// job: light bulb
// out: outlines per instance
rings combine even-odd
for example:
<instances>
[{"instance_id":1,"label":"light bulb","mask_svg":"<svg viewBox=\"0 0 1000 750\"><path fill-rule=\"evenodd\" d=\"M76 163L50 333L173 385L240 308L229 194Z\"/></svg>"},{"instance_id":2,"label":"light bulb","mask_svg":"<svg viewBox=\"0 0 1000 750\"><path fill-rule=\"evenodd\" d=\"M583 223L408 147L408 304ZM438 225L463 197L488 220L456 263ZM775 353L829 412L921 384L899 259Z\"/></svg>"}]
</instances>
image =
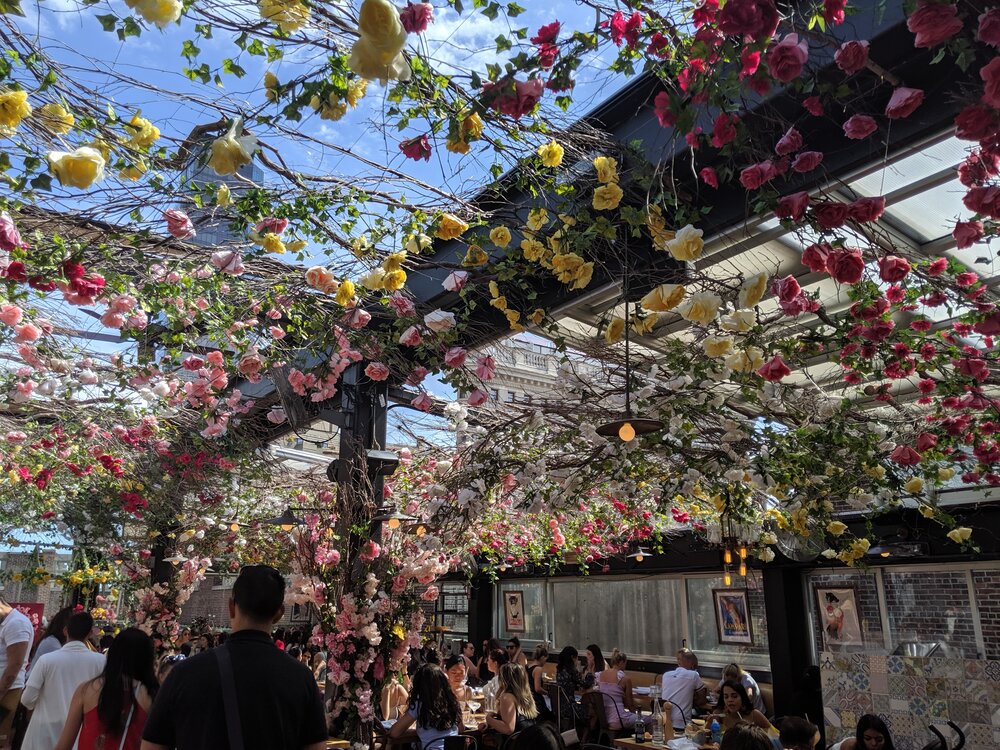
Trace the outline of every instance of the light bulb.
<instances>
[{"instance_id":1,"label":"light bulb","mask_svg":"<svg viewBox=\"0 0 1000 750\"><path fill-rule=\"evenodd\" d=\"M739 575L742 577L746 577L746 572L747 570L745 562L744 564L742 561L739 567Z\"/></svg>"},{"instance_id":2,"label":"light bulb","mask_svg":"<svg viewBox=\"0 0 1000 750\"><path fill-rule=\"evenodd\" d=\"M293 525L289 524L282 524L280 527L282 531L289 532L295 527Z\"/></svg>"},{"instance_id":3,"label":"light bulb","mask_svg":"<svg viewBox=\"0 0 1000 750\"><path fill-rule=\"evenodd\" d=\"M745 560L747 557L747 548L745 545L741 545L738 550L739 558Z\"/></svg>"},{"instance_id":4,"label":"light bulb","mask_svg":"<svg viewBox=\"0 0 1000 750\"><path fill-rule=\"evenodd\" d=\"M388 528L394 530L399 528L400 524L400 520L395 517L389 518L387 524Z\"/></svg>"},{"instance_id":5,"label":"light bulb","mask_svg":"<svg viewBox=\"0 0 1000 750\"><path fill-rule=\"evenodd\" d=\"M415 533L417 537L423 537L426 533L426 526L420 525L416 528Z\"/></svg>"},{"instance_id":6,"label":"light bulb","mask_svg":"<svg viewBox=\"0 0 1000 750\"><path fill-rule=\"evenodd\" d=\"M638 553L635 558L637 563L641 563L644 559L644 555L642 553Z\"/></svg>"},{"instance_id":7,"label":"light bulb","mask_svg":"<svg viewBox=\"0 0 1000 750\"><path fill-rule=\"evenodd\" d=\"M505 572L507 570L508 566L506 564L502 564L499 569L501 572Z\"/></svg>"},{"instance_id":8,"label":"light bulb","mask_svg":"<svg viewBox=\"0 0 1000 750\"><path fill-rule=\"evenodd\" d=\"M889 557L891 553L888 551L882 551L880 554L881 557L885 558Z\"/></svg>"},{"instance_id":9,"label":"light bulb","mask_svg":"<svg viewBox=\"0 0 1000 750\"><path fill-rule=\"evenodd\" d=\"M727 570L724 575L724 585L728 587L729 586L730 586L732 581L730 573Z\"/></svg>"},{"instance_id":10,"label":"light bulb","mask_svg":"<svg viewBox=\"0 0 1000 750\"><path fill-rule=\"evenodd\" d=\"M730 549L726 548L724 551L724 562L727 566L732 563L732 554Z\"/></svg>"},{"instance_id":11,"label":"light bulb","mask_svg":"<svg viewBox=\"0 0 1000 750\"><path fill-rule=\"evenodd\" d=\"M235 522L231 524L230 529L233 533L238 532L239 528L239 524Z\"/></svg>"},{"instance_id":12,"label":"light bulb","mask_svg":"<svg viewBox=\"0 0 1000 750\"><path fill-rule=\"evenodd\" d=\"M620 428L618 434L620 439L625 442L628 442L634 439L636 435L635 430L631 423L626 421Z\"/></svg>"}]
</instances>

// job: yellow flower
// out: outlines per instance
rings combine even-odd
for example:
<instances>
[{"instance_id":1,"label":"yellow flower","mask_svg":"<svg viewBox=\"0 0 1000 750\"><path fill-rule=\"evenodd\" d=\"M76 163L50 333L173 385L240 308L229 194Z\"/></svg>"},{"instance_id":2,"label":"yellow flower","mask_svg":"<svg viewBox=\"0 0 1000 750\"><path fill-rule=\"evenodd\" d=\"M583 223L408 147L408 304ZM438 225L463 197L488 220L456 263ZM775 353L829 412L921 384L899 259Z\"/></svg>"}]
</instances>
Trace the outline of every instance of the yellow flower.
<instances>
[{"instance_id":1,"label":"yellow flower","mask_svg":"<svg viewBox=\"0 0 1000 750\"><path fill-rule=\"evenodd\" d=\"M310 107L319 113L321 118L330 121L338 121L347 113L347 104L342 102L335 92L330 92L326 100L322 99L317 95L313 95L310 100Z\"/></svg>"},{"instance_id":2,"label":"yellow flower","mask_svg":"<svg viewBox=\"0 0 1000 750\"><path fill-rule=\"evenodd\" d=\"M232 201L230 188L226 184L222 183L218 188L216 196L216 202L219 207L226 207L231 205Z\"/></svg>"},{"instance_id":3,"label":"yellow flower","mask_svg":"<svg viewBox=\"0 0 1000 750\"><path fill-rule=\"evenodd\" d=\"M529 316L529 320L536 325L540 325L543 321L545 316L545 311L541 308L536 308Z\"/></svg>"},{"instance_id":4,"label":"yellow flower","mask_svg":"<svg viewBox=\"0 0 1000 750\"><path fill-rule=\"evenodd\" d=\"M445 145L447 151L463 155L468 153L470 149L469 144L463 140L459 140L455 141L447 138Z\"/></svg>"},{"instance_id":5,"label":"yellow flower","mask_svg":"<svg viewBox=\"0 0 1000 750\"><path fill-rule=\"evenodd\" d=\"M679 314L686 320L705 326L714 320L721 304L721 299L718 295L708 292L703 292L690 297L678 310Z\"/></svg>"},{"instance_id":6,"label":"yellow flower","mask_svg":"<svg viewBox=\"0 0 1000 750\"><path fill-rule=\"evenodd\" d=\"M763 364L763 353L761 349L752 346L729 355L725 360L725 364L729 369L739 373L744 373L753 372L759 369Z\"/></svg>"},{"instance_id":7,"label":"yellow flower","mask_svg":"<svg viewBox=\"0 0 1000 750\"><path fill-rule=\"evenodd\" d=\"M302 239L296 239L286 244L287 250L294 253L297 253L305 248L307 244L307 241Z\"/></svg>"},{"instance_id":8,"label":"yellow flower","mask_svg":"<svg viewBox=\"0 0 1000 750\"><path fill-rule=\"evenodd\" d=\"M761 272L745 280L741 286L739 293L738 306L741 308L748 308L757 305L763 297L767 288L768 272Z\"/></svg>"},{"instance_id":9,"label":"yellow flower","mask_svg":"<svg viewBox=\"0 0 1000 750\"><path fill-rule=\"evenodd\" d=\"M549 143L538 146L537 153L542 162L543 166L551 168L559 167L563 161L564 153L564 149L561 145L554 141L550 141Z\"/></svg>"},{"instance_id":10,"label":"yellow flower","mask_svg":"<svg viewBox=\"0 0 1000 750\"><path fill-rule=\"evenodd\" d=\"M121 170L119 173L122 178L134 181L138 181L147 170L147 164L140 158L133 163Z\"/></svg>"},{"instance_id":11,"label":"yellow flower","mask_svg":"<svg viewBox=\"0 0 1000 750\"><path fill-rule=\"evenodd\" d=\"M526 260L533 262L538 262L546 255L546 247L540 242L532 238L526 238L521 241L520 246Z\"/></svg>"},{"instance_id":12,"label":"yellow flower","mask_svg":"<svg viewBox=\"0 0 1000 750\"><path fill-rule=\"evenodd\" d=\"M568 214L558 214L559 219L566 227L570 227L574 226L578 222L576 218Z\"/></svg>"},{"instance_id":13,"label":"yellow flower","mask_svg":"<svg viewBox=\"0 0 1000 750\"><path fill-rule=\"evenodd\" d=\"M594 262L588 262L579 267L570 288L575 290L585 288L591 282L594 268Z\"/></svg>"},{"instance_id":14,"label":"yellow flower","mask_svg":"<svg viewBox=\"0 0 1000 750\"><path fill-rule=\"evenodd\" d=\"M362 235L351 240L351 251L354 256L358 258L361 258L368 254L371 247L367 234L362 234Z\"/></svg>"},{"instance_id":15,"label":"yellow flower","mask_svg":"<svg viewBox=\"0 0 1000 750\"><path fill-rule=\"evenodd\" d=\"M512 240L512 236L510 230L504 226L499 226L491 230L489 234L490 239L497 247L506 248Z\"/></svg>"},{"instance_id":16,"label":"yellow flower","mask_svg":"<svg viewBox=\"0 0 1000 750\"><path fill-rule=\"evenodd\" d=\"M449 213L443 213L439 220L436 231L436 236L442 240L447 240L456 239L469 229L469 225L454 215Z\"/></svg>"},{"instance_id":17,"label":"yellow flower","mask_svg":"<svg viewBox=\"0 0 1000 750\"><path fill-rule=\"evenodd\" d=\"M508 306L506 298L503 294L495 297L491 300L489 304L493 307L501 311L506 311Z\"/></svg>"},{"instance_id":18,"label":"yellow flower","mask_svg":"<svg viewBox=\"0 0 1000 750\"><path fill-rule=\"evenodd\" d=\"M556 255L552 258L553 272L559 281L565 284L570 283L575 277L579 269L583 263L583 258L575 253L565 253Z\"/></svg>"},{"instance_id":19,"label":"yellow flower","mask_svg":"<svg viewBox=\"0 0 1000 750\"><path fill-rule=\"evenodd\" d=\"M615 343L621 339L625 326L625 320L619 317L614 317L609 324L604 333L605 342L610 345Z\"/></svg>"},{"instance_id":20,"label":"yellow flower","mask_svg":"<svg viewBox=\"0 0 1000 750\"><path fill-rule=\"evenodd\" d=\"M848 529L847 525L840 521L830 521L826 527L826 531L833 536L840 536Z\"/></svg>"},{"instance_id":21,"label":"yellow flower","mask_svg":"<svg viewBox=\"0 0 1000 750\"><path fill-rule=\"evenodd\" d=\"M406 41L407 33L402 25L397 7L387 0L363 0L359 14L359 31L360 37L353 47L348 64L355 73L364 78L371 80L380 80L385 84L389 80L409 80L411 73L410 67L401 53Z\"/></svg>"},{"instance_id":22,"label":"yellow flower","mask_svg":"<svg viewBox=\"0 0 1000 750\"><path fill-rule=\"evenodd\" d=\"M394 292L402 289L405 284L407 277L406 272L402 270L397 270L385 274L383 281L383 285L386 291L390 292Z\"/></svg>"},{"instance_id":23,"label":"yellow flower","mask_svg":"<svg viewBox=\"0 0 1000 750\"><path fill-rule=\"evenodd\" d=\"M96 149L88 147L81 147L71 152L52 151L47 154L47 158L50 172L56 176L61 185L85 189L104 178L105 159Z\"/></svg>"},{"instance_id":24,"label":"yellow flower","mask_svg":"<svg viewBox=\"0 0 1000 750\"><path fill-rule=\"evenodd\" d=\"M686 293L685 287L681 285L667 284L662 284L649 292L640 300L640 305L643 309L654 312L666 312L675 308L683 299Z\"/></svg>"},{"instance_id":25,"label":"yellow flower","mask_svg":"<svg viewBox=\"0 0 1000 750\"><path fill-rule=\"evenodd\" d=\"M335 301L340 305L346 307L353 301L355 293L355 284L351 281L346 279L340 284L335 297Z\"/></svg>"},{"instance_id":26,"label":"yellow flower","mask_svg":"<svg viewBox=\"0 0 1000 750\"><path fill-rule=\"evenodd\" d=\"M15 90L0 92L0 134L12 135L22 120L32 114L32 108L27 99L28 95L26 91Z\"/></svg>"},{"instance_id":27,"label":"yellow flower","mask_svg":"<svg viewBox=\"0 0 1000 750\"><path fill-rule=\"evenodd\" d=\"M706 338L702 343L702 348L706 355L712 358L718 358L728 355L733 349L733 340L728 337L716 337L712 336Z\"/></svg>"},{"instance_id":28,"label":"yellow flower","mask_svg":"<svg viewBox=\"0 0 1000 750\"><path fill-rule=\"evenodd\" d=\"M407 252L397 252L388 255L382 264L383 270L387 272L397 271L401 269L404 261L407 259Z\"/></svg>"},{"instance_id":29,"label":"yellow flower","mask_svg":"<svg viewBox=\"0 0 1000 750\"><path fill-rule=\"evenodd\" d=\"M529 210L528 218L526 223L528 228L533 231L540 231L548 222L548 211L544 208L537 207Z\"/></svg>"},{"instance_id":30,"label":"yellow flower","mask_svg":"<svg viewBox=\"0 0 1000 750\"><path fill-rule=\"evenodd\" d=\"M239 168L251 162L253 153L256 149L257 140L255 136L247 135L237 137L236 133L242 130L242 118L236 118L228 131L225 135L214 140L211 146L211 155L207 164L218 174L223 176L237 173Z\"/></svg>"},{"instance_id":31,"label":"yellow flower","mask_svg":"<svg viewBox=\"0 0 1000 750\"><path fill-rule=\"evenodd\" d=\"M386 272L382 268L377 268L360 278L358 284L368 290L375 290L384 289Z\"/></svg>"},{"instance_id":32,"label":"yellow flower","mask_svg":"<svg viewBox=\"0 0 1000 750\"><path fill-rule=\"evenodd\" d=\"M478 113L473 113L464 119L462 126L465 139L475 140L480 138L484 128L484 124Z\"/></svg>"},{"instance_id":33,"label":"yellow flower","mask_svg":"<svg viewBox=\"0 0 1000 750\"><path fill-rule=\"evenodd\" d=\"M623 196L623 192L617 183L612 182L595 189L592 201L592 205L595 210L612 210L618 207Z\"/></svg>"},{"instance_id":34,"label":"yellow flower","mask_svg":"<svg viewBox=\"0 0 1000 750\"><path fill-rule=\"evenodd\" d=\"M351 108L356 108L361 99L365 96L367 89L368 81L363 78L355 78L348 83L346 97L347 102Z\"/></svg>"},{"instance_id":35,"label":"yellow flower","mask_svg":"<svg viewBox=\"0 0 1000 750\"><path fill-rule=\"evenodd\" d=\"M866 467L865 472L870 476L877 479L881 479L885 477L886 471L884 467L880 465L876 465L872 466Z\"/></svg>"},{"instance_id":36,"label":"yellow flower","mask_svg":"<svg viewBox=\"0 0 1000 750\"><path fill-rule=\"evenodd\" d=\"M136 10L145 21L155 24L159 29L164 29L169 25L179 20L183 9L182 3L178 0L126 0L126 5L132 9Z\"/></svg>"},{"instance_id":37,"label":"yellow flower","mask_svg":"<svg viewBox=\"0 0 1000 750\"><path fill-rule=\"evenodd\" d=\"M648 334L652 332L656 324L658 317L657 315L648 315L642 318L637 315L632 315L631 319L633 331L640 335Z\"/></svg>"},{"instance_id":38,"label":"yellow flower","mask_svg":"<svg viewBox=\"0 0 1000 750\"><path fill-rule=\"evenodd\" d=\"M70 132L75 122L74 116L69 112L59 103L51 102L39 108L36 115L45 129L51 133L58 135L63 135Z\"/></svg>"},{"instance_id":39,"label":"yellow flower","mask_svg":"<svg viewBox=\"0 0 1000 750\"><path fill-rule=\"evenodd\" d=\"M740 310L723 317L720 322L720 326L724 331L743 333L748 331L755 326L756 320L754 313L750 310Z\"/></svg>"},{"instance_id":40,"label":"yellow flower","mask_svg":"<svg viewBox=\"0 0 1000 750\"><path fill-rule=\"evenodd\" d=\"M486 264L489 258L485 251L478 245L470 245L462 261L462 265L466 267L477 267Z\"/></svg>"},{"instance_id":41,"label":"yellow flower","mask_svg":"<svg viewBox=\"0 0 1000 750\"><path fill-rule=\"evenodd\" d=\"M969 540L972 532L971 528L965 527L958 527L948 532L947 537L957 544L962 544Z\"/></svg>"},{"instance_id":42,"label":"yellow flower","mask_svg":"<svg viewBox=\"0 0 1000 750\"><path fill-rule=\"evenodd\" d=\"M520 312L511 309L505 310L505 315L508 321L510 328L515 331L523 331L524 327L520 323Z\"/></svg>"},{"instance_id":43,"label":"yellow flower","mask_svg":"<svg viewBox=\"0 0 1000 750\"><path fill-rule=\"evenodd\" d=\"M409 237L405 245L406 251L412 254L418 254L432 245L432 239L423 233L419 233Z\"/></svg>"},{"instance_id":44,"label":"yellow flower","mask_svg":"<svg viewBox=\"0 0 1000 750\"><path fill-rule=\"evenodd\" d=\"M701 256L704 244L702 238L703 232L689 224L677 231L675 237L666 243L666 248L675 259L683 261L695 261Z\"/></svg>"},{"instance_id":45,"label":"yellow flower","mask_svg":"<svg viewBox=\"0 0 1000 750\"><path fill-rule=\"evenodd\" d=\"M261 244L265 251L277 254L282 254L286 252L286 248L279 236L271 232L269 232L264 234L261 240Z\"/></svg>"},{"instance_id":46,"label":"yellow flower","mask_svg":"<svg viewBox=\"0 0 1000 750\"><path fill-rule=\"evenodd\" d=\"M266 21L275 23L283 33L289 33L297 30L306 24L310 18L310 9L296 0L260 0L259 7L261 18Z\"/></svg>"},{"instance_id":47,"label":"yellow flower","mask_svg":"<svg viewBox=\"0 0 1000 750\"><path fill-rule=\"evenodd\" d=\"M618 182L617 163L615 158L604 156L598 156L593 160L593 164L597 172L598 181L605 184L614 182Z\"/></svg>"},{"instance_id":48,"label":"yellow flower","mask_svg":"<svg viewBox=\"0 0 1000 750\"><path fill-rule=\"evenodd\" d=\"M934 507L925 504L921 504L918 509L920 513L924 518L931 519L934 517L936 512Z\"/></svg>"},{"instance_id":49,"label":"yellow flower","mask_svg":"<svg viewBox=\"0 0 1000 750\"><path fill-rule=\"evenodd\" d=\"M492 280L488 283L488 287L491 297L496 298L500 296L499 286L496 281Z\"/></svg>"},{"instance_id":50,"label":"yellow flower","mask_svg":"<svg viewBox=\"0 0 1000 750\"><path fill-rule=\"evenodd\" d=\"M268 101L275 102L279 99L279 92L278 90L280 85L278 78L272 71L269 70L265 73L263 81L265 89L265 96Z\"/></svg>"},{"instance_id":51,"label":"yellow flower","mask_svg":"<svg viewBox=\"0 0 1000 750\"><path fill-rule=\"evenodd\" d=\"M904 488L906 491L912 494L918 494L923 490L924 482L922 478L918 477L912 477L905 483Z\"/></svg>"},{"instance_id":52,"label":"yellow flower","mask_svg":"<svg viewBox=\"0 0 1000 750\"><path fill-rule=\"evenodd\" d=\"M947 482L955 476L955 469L951 468L940 468L937 472L937 479L942 482Z\"/></svg>"}]
</instances>

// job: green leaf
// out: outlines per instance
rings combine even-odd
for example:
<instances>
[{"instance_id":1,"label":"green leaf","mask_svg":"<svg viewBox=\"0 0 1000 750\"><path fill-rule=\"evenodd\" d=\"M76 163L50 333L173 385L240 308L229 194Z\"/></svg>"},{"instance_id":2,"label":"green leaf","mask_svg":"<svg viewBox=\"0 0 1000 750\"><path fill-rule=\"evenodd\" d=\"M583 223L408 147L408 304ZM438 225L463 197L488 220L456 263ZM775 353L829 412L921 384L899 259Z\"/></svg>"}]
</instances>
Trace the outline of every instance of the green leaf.
<instances>
[{"instance_id":1,"label":"green leaf","mask_svg":"<svg viewBox=\"0 0 1000 750\"><path fill-rule=\"evenodd\" d=\"M256 56L263 56L265 53L263 44L260 39L254 38L245 50L250 54Z\"/></svg>"},{"instance_id":2,"label":"green leaf","mask_svg":"<svg viewBox=\"0 0 1000 750\"><path fill-rule=\"evenodd\" d=\"M24 13L20 6L19 0L0 0L0 14L9 15L14 15L24 17Z\"/></svg>"},{"instance_id":3,"label":"green leaf","mask_svg":"<svg viewBox=\"0 0 1000 750\"><path fill-rule=\"evenodd\" d=\"M124 41L129 37L138 37L141 33L141 28L137 22L133 17L129 16L124 19L121 28L119 28L117 34L120 40Z\"/></svg>"},{"instance_id":4,"label":"green leaf","mask_svg":"<svg viewBox=\"0 0 1000 750\"><path fill-rule=\"evenodd\" d=\"M233 60L228 58L223 60L222 67L222 71L225 73L234 75L238 78L242 78L247 72Z\"/></svg>"},{"instance_id":5,"label":"green leaf","mask_svg":"<svg viewBox=\"0 0 1000 750\"><path fill-rule=\"evenodd\" d=\"M523 13L526 9L514 2L508 4L507 11L507 15L512 18L516 17Z\"/></svg>"},{"instance_id":6,"label":"green leaf","mask_svg":"<svg viewBox=\"0 0 1000 750\"><path fill-rule=\"evenodd\" d=\"M930 64L936 64L940 62L944 57L948 48L942 46L937 52L930 62Z\"/></svg>"},{"instance_id":7,"label":"green leaf","mask_svg":"<svg viewBox=\"0 0 1000 750\"><path fill-rule=\"evenodd\" d=\"M200 48L196 46L192 40L185 40L182 45L182 56L186 58L188 61L193 63L200 53Z\"/></svg>"},{"instance_id":8,"label":"green leaf","mask_svg":"<svg viewBox=\"0 0 1000 750\"><path fill-rule=\"evenodd\" d=\"M503 52L508 50L512 48L512 44L508 38L505 35L501 34L495 38L497 52Z\"/></svg>"},{"instance_id":9,"label":"green leaf","mask_svg":"<svg viewBox=\"0 0 1000 750\"><path fill-rule=\"evenodd\" d=\"M502 7L497 3L492 1L487 7L483 9L482 14L491 20L496 20Z\"/></svg>"},{"instance_id":10,"label":"green leaf","mask_svg":"<svg viewBox=\"0 0 1000 750\"><path fill-rule=\"evenodd\" d=\"M39 91L43 91L56 83L58 79L56 74L54 70L50 69L46 74L43 79L39 88Z\"/></svg>"},{"instance_id":11,"label":"green leaf","mask_svg":"<svg viewBox=\"0 0 1000 750\"><path fill-rule=\"evenodd\" d=\"M267 59L268 62L274 62L283 58L283 53L281 49L272 44L269 44L266 49Z\"/></svg>"},{"instance_id":12,"label":"green leaf","mask_svg":"<svg viewBox=\"0 0 1000 750\"><path fill-rule=\"evenodd\" d=\"M46 173L42 173L33 178L30 182L33 189L37 190L50 191L51 189L51 176Z\"/></svg>"},{"instance_id":13,"label":"green leaf","mask_svg":"<svg viewBox=\"0 0 1000 750\"><path fill-rule=\"evenodd\" d=\"M106 15L99 15L95 17L101 24L104 31L109 32L114 31L117 24L117 17L111 13Z\"/></svg>"}]
</instances>

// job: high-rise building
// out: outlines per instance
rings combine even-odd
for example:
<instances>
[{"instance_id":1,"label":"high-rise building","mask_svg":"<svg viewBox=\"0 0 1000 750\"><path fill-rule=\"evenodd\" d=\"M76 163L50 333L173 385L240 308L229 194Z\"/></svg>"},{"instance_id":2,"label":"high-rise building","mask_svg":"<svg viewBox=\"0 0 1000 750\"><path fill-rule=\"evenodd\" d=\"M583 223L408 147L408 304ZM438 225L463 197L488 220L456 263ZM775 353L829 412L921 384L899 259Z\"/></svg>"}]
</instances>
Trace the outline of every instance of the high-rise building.
<instances>
[{"instance_id":1,"label":"high-rise building","mask_svg":"<svg viewBox=\"0 0 1000 750\"><path fill-rule=\"evenodd\" d=\"M197 234L191 241L195 244L207 247L214 247L245 242L247 237L235 233L229 228L232 218L225 209L210 205L204 208L186 207L186 212L196 228ZM184 180L193 193L195 187L202 187L206 185L217 187L223 184L229 187L234 201L247 189L247 180L259 185L263 182L263 172L254 162L239 168L237 175L220 176L205 164L192 163L184 171Z\"/></svg>"}]
</instances>

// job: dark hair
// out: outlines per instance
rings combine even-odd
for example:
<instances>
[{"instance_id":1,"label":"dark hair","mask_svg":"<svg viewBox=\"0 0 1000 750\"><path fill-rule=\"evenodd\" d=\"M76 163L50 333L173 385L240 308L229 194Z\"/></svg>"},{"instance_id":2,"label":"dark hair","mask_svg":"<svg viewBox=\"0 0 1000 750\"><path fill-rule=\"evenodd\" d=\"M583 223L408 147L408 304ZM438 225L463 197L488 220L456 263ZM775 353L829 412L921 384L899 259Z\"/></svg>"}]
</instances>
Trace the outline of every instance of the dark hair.
<instances>
[{"instance_id":1,"label":"dark hair","mask_svg":"<svg viewBox=\"0 0 1000 750\"><path fill-rule=\"evenodd\" d=\"M600 647L595 644L591 644L586 647L586 650L590 651L594 658L594 667L596 673L604 670L606 661L600 648Z\"/></svg>"},{"instance_id":2,"label":"dark hair","mask_svg":"<svg viewBox=\"0 0 1000 750\"><path fill-rule=\"evenodd\" d=\"M575 674L577 666L578 652L574 646L566 646L560 652L557 659L557 672L562 671L566 671Z\"/></svg>"},{"instance_id":3,"label":"dark hair","mask_svg":"<svg viewBox=\"0 0 1000 750\"><path fill-rule=\"evenodd\" d=\"M465 664L463 657L459 654L451 654L447 659L444 666L445 671L449 670L453 667L460 664L464 666Z\"/></svg>"},{"instance_id":4,"label":"dark hair","mask_svg":"<svg viewBox=\"0 0 1000 750\"><path fill-rule=\"evenodd\" d=\"M516 636L512 636L508 638L508 643L512 643L516 646L515 647L519 649L520 647L520 641L518 637Z\"/></svg>"},{"instance_id":5,"label":"dark hair","mask_svg":"<svg viewBox=\"0 0 1000 750\"><path fill-rule=\"evenodd\" d=\"M492 636L487 642L486 652L487 654L491 652L496 649L503 650L503 645L500 640Z\"/></svg>"},{"instance_id":6,"label":"dark hair","mask_svg":"<svg viewBox=\"0 0 1000 750\"><path fill-rule=\"evenodd\" d=\"M99 643L99 647L102 652L107 651L110 647L114 641L114 636L110 634L105 634L101 636Z\"/></svg>"},{"instance_id":7,"label":"dark hair","mask_svg":"<svg viewBox=\"0 0 1000 750\"><path fill-rule=\"evenodd\" d=\"M538 644L535 648L532 655L532 660L535 661L547 660L549 656L549 651L547 647L543 644Z\"/></svg>"},{"instance_id":8,"label":"dark hair","mask_svg":"<svg viewBox=\"0 0 1000 750\"><path fill-rule=\"evenodd\" d=\"M457 699L449 686L446 674L437 665L425 664L418 669L413 678L412 687L409 699L409 708L416 712L416 723L419 728L446 730L459 725L461 717L461 708Z\"/></svg>"},{"instance_id":9,"label":"dark hair","mask_svg":"<svg viewBox=\"0 0 1000 750\"><path fill-rule=\"evenodd\" d=\"M856 735L857 749L861 750L865 747L863 735L865 731L875 731L883 735L884 741L883 750L895 750L893 742L888 728L884 721L879 717L871 714L864 714L857 723Z\"/></svg>"},{"instance_id":10,"label":"dark hair","mask_svg":"<svg viewBox=\"0 0 1000 750\"><path fill-rule=\"evenodd\" d=\"M86 639L93 629L94 625L94 620L90 612L75 612L70 616L65 627L69 638L73 640L80 641Z\"/></svg>"},{"instance_id":11,"label":"dark hair","mask_svg":"<svg viewBox=\"0 0 1000 750\"><path fill-rule=\"evenodd\" d=\"M99 695L97 707L98 716L108 734L118 734L124 726L126 709L134 701L133 680L144 686L151 697L155 696L159 685L155 675L154 647L151 638L138 628L125 628L113 641L107 655L104 669L100 678L103 682Z\"/></svg>"},{"instance_id":12,"label":"dark hair","mask_svg":"<svg viewBox=\"0 0 1000 750\"><path fill-rule=\"evenodd\" d=\"M560 734L556 732L552 725L543 723L537 723L512 736L505 746L509 750L565 750L566 746Z\"/></svg>"},{"instance_id":13,"label":"dark hair","mask_svg":"<svg viewBox=\"0 0 1000 750\"><path fill-rule=\"evenodd\" d=\"M489 658L492 659L498 668L510 661L509 657L505 650L499 648L492 650L489 654Z\"/></svg>"},{"instance_id":14,"label":"dark hair","mask_svg":"<svg viewBox=\"0 0 1000 750\"><path fill-rule=\"evenodd\" d=\"M719 750L770 750L773 746L766 730L746 722L739 722L723 735Z\"/></svg>"},{"instance_id":15,"label":"dark hair","mask_svg":"<svg viewBox=\"0 0 1000 750\"><path fill-rule=\"evenodd\" d=\"M724 689L728 687L736 693L740 698L744 712L749 713L753 711L753 704L745 687L740 682L733 680L724 680L719 687L719 694L721 699Z\"/></svg>"},{"instance_id":16,"label":"dark hair","mask_svg":"<svg viewBox=\"0 0 1000 750\"><path fill-rule=\"evenodd\" d=\"M780 730L780 740L783 746L789 750L811 750L813 740L819 729L813 724L804 718L793 716L785 718L781 723Z\"/></svg>"},{"instance_id":17,"label":"dark hair","mask_svg":"<svg viewBox=\"0 0 1000 750\"><path fill-rule=\"evenodd\" d=\"M65 643L65 636L64 631L72 614L74 613L74 607L65 607L54 614L50 620L48 625L42 637L54 636L61 643Z\"/></svg>"},{"instance_id":18,"label":"dark hair","mask_svg":"<svg viewBox=\"0 0 1000 750\"><path fill-rule=\"evenodd\" d=\"M291 657L297 659L301 656L301 650L298 646L293 646L287 649L286 648L286 653Z\"/></svg>"},{"instance_id":19,"label":"dark hair","mask_svg":"<svg viewBox=\"0 0 1000 750\"><path fill-rule=\"evenodd\" d=\"M242 613L257 622L270 624L283 605L285 592L285 580L275 568L265 565L244 566L232 587L232 600Z\"/></svg>"},{"instance_id":20,"label":"dark hair","mask_svg":"<svg viewBox=\"0 0 1000 750\"><path fill-rule=\"evenodd\" d=\"M192 649L191 642L184 642L180 647L180 651L182 655L186 657L190 656Z\"/></svg>"}]
</instances>

